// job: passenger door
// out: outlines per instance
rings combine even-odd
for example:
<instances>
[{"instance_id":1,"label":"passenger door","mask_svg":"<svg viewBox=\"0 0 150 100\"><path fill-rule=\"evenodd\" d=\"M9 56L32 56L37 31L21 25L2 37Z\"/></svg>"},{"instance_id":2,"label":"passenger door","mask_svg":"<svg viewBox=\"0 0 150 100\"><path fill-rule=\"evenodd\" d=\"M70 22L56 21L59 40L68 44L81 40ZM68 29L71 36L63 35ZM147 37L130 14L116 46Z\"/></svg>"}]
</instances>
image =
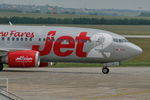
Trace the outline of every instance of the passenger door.
<instances>
[{"instance_id":1,"label":"passenger door","mask_svg":"<svg viewBox=\"0 0 150 100\"><path fill-rule=\"evenodd\" d=\"M95 41L94 45L96 46L94 46L96 51L101 52L99 51L103 50L103 44L104 46L103 42L104 44L104 38L103 34L97 34L94 36L95 40L94 43Z\"/></svg>"}]
</instances>

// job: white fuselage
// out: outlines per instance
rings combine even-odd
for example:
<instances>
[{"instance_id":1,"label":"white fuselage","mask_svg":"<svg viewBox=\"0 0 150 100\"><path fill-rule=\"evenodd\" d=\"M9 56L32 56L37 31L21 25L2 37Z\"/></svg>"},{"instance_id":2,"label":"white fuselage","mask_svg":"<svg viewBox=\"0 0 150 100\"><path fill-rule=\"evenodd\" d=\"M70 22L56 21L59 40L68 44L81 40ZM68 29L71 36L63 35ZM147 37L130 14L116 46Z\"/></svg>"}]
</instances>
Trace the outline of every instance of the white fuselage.
<instances>
[{"instance_id":1,"label":"white fuselage","mask_svg":"<svg viewBox=\"0 0 150 100\"><path fill-rule=\"evenodd\" d=\"M141 54L142 50L142 49L135 45L129 42L123 37L114 33L106 31L101 30L84 28L65 27L61 27L33 26L0 26L0 50L2 51L6 51L27 50L32 50L39 51L40 55L40 58L42 62L79 62L98 63L117 62L128 59L137 55ZM5 56L4 52L1 56Z\"/></svg>"}]
</instances>

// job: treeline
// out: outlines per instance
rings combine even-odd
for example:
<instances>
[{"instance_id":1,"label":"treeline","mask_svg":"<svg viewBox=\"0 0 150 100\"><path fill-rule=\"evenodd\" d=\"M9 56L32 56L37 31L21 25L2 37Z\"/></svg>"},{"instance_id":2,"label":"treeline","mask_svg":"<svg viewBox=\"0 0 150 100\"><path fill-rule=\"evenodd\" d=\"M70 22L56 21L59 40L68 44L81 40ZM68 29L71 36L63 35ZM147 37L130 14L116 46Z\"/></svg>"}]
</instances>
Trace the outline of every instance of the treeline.
<instances>
[{"instance_id":1,"label":"treeline","mask_svg":"<svg viewBox=\"0 0 150 100\"><path fill-rule=\"evenodd\" d=\"M14 24L86 24L101 25L150 25L150 20L140 19L126 19L128 18L120 19L111 19L99 18L101 19L97 18L66 18L62 19L58 18L39 18L23 17L11 17L13 18L2 17L4 18L0 18L0 24L8 24L9 20L10 21Z\"/></svg>"},{"instance_id":2,"label":"treeline","mask_svg":"<svg viewBox=\"0 0 150 100\"><path fill-rule=\"evenodd\" d=\"M150 17L150 12L140 12L142 13L138 16L146 17Z\"/></svg>"}]
</instances>

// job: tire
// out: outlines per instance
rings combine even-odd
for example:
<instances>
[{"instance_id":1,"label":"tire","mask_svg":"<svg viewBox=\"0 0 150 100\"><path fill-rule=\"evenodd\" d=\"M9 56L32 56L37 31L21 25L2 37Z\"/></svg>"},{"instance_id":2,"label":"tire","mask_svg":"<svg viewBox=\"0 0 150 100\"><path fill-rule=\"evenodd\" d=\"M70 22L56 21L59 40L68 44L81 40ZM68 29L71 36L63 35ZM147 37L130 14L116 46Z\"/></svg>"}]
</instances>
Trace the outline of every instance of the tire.
<instances>
[{"instance_id":1,"label":"tire","mask_svg":"<svg viewBox=\"0 0 150 100\"><path fill-rule=\"evenodd\" d=\"M104 74L108 74L109 72L109 68L106 67L102 69L102 73Z\"/></svg>"},{"instance_id":2,"label":"tire","mask_svg":"<svg viewBox=\"0 0 150 100\"><path fill-rule=\"evenodd\" d=\"M3 64L0 64L0 71L2 71L4 67Z\"/></svg>"}]
</instances>

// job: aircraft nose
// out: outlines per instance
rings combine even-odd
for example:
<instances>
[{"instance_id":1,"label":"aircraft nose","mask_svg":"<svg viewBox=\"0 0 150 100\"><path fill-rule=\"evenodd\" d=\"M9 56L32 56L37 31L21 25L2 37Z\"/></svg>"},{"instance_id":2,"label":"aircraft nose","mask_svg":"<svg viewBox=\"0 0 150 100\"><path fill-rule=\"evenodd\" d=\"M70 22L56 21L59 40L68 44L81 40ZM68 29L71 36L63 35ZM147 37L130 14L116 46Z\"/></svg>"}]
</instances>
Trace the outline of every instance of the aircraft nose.
<instances>
[{"instance_id":1,"label":"aircraft nose","mask_svg":"<svg viewBox=\"0 0 150 100\"><path fill-rule=\"evenodd\" d=\"M143 52L142 47L141 49L138 45L136 48L137 55L143 54L141 53Z\"/></svg>"},{"instance_id":2,"label":"aircraft nose","mask_svg":"<svg viewBox=\"0 0 150 100\"><path fill-rule=\"evenodd\" d=\"M132 44L131 42L130 47L132 51L132 55L131 53L132 56L137 56L141 54L142 54L143 50L138 46L134 44Z\"/></svg>"}]
</instances>

